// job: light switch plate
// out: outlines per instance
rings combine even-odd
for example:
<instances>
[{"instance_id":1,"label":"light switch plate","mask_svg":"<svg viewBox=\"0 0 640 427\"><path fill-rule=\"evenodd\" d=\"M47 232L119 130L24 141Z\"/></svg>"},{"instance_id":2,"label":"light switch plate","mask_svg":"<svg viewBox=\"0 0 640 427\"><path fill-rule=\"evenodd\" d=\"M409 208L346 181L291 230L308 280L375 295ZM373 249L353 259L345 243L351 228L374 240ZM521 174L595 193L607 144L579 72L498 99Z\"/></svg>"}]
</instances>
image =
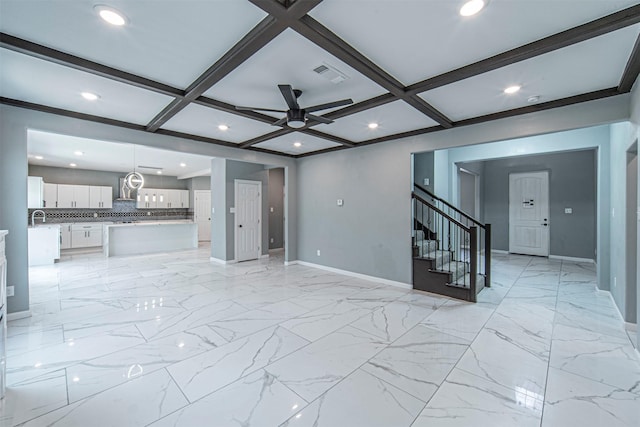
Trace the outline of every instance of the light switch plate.
<instances>
[{"instance_id":1,"label":"light switch plate","mask_svg":"<svg viewBox=\"0 0 640 427\"><path fill-rule=\"evenodd\" d=\"M423 185L428 186L430 181L429 178L424 178L423 183Z\"/></svg>"},{"instance_id":2,"label":"light switch plate","mask_svg":"<svg viewBox=\"0 0 640 427\"><path fill-rule=\"evenodd\" d=\"M274 208L272 207L270 207L270 212L273 213L274 212Z\"/></svg>"},{"instance_id":3,"label":"light switch plate","mask_svg":"<svg viewBox=\"0 0 640 427\"><path fill-rule=\"evenodd\" d=\"M229 211L231 212L229 213L235 213L235 207L230 207Z\"/></svg>"},{"instance_id":4,"label":"light switch plate","mask_svg":"<svg viewBox=\"0 0 640 427\"><path fill-rule=\"evenodd\" d=\"M342 200L344 199L337 199L337 206L343 206L344 201Z\"/></svg>"},{"instance_id":5,"label":"light switch plate","mask_svg":"<svg viewBox=\"0 0 640 427\"><path fill-rule=\"evenodd\" d=\"M9 297L13 297L14 295L14 290L15 290L14 286L7 286L6 289L6 296Z\"/></svg>"},{"instance_id":6,"label":"light switch plate","mask_svg":"<svg viewBox=\"0 0 640 427\"><path fill-rule=\"evenodd\" d=\"M565 214L572 214L572 208L565 208L564 211Z\"/></svg>"}]
</instances>

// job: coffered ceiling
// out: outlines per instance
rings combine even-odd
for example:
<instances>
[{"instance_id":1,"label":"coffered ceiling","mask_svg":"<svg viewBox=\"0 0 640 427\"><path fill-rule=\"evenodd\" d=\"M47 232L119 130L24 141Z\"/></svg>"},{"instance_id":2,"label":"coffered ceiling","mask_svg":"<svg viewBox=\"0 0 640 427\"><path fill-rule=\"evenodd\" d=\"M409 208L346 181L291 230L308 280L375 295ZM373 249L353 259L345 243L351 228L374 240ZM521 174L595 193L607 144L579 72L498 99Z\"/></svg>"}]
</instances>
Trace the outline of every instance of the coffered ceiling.
<instances>
[{"instance_id":1,"label":"coffered ceiling","mask_svg":"<svg viewBox=\"0 0 640 427\"><path fill-rule=\"evenodd\" d=\"M178 1L73 0L57 1L0 0L0 103L136 129L295 157L311 155L482 122L630 92L640 70L640 4L630 0L490 0L477 15L465 17L458 12L466 0L242 0ZM297 100L302 108L350 97L354 104L313 113L335 121L324 125L311 120L301 129L272 124L285 113L237 110L238 105L280 110L288 109L277 85L286 83L303 92ZM106 5L125 15L125 26L112 26L98 16L99 5ZM332 82L313 70L321 66L332 68L342 76L340 83ZM92 102L81 97L83 91L99 95ZM507 95L502 90L516 84L521 90Z\"/></svg>"}]
</instances>

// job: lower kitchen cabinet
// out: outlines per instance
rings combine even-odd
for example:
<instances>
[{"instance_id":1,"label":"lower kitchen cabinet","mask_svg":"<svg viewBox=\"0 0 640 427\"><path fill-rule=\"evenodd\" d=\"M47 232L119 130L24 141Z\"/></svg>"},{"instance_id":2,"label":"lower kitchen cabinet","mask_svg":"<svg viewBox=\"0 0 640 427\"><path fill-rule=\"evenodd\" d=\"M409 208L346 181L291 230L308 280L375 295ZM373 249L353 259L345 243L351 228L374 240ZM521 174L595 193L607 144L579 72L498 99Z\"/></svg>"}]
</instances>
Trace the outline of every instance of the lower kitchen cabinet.
<instances>
[{"instance_id":1,"label":"lower kitchen cabinet","mask_svg":"<svg viewBox=\"0 0 640 427\"><path fill-rule=\"evenodd\" d=\"M102 224L73 224L71 227L71 248L81 248L102 246L102 236L103 228Z\"/></svg>"}]
</instances>

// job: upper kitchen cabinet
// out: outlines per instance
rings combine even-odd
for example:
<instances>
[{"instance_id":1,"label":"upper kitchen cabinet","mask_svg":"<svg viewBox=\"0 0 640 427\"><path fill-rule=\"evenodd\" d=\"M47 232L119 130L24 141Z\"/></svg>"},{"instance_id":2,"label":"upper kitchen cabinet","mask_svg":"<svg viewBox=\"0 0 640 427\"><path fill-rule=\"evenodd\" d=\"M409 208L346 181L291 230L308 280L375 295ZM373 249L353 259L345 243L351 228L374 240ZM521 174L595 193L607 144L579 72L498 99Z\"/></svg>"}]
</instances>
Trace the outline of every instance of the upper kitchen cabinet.
<instances>
[{"instance_id":1,"label":"upper kitchen cabinet","mask_svg":"<svg viewBox=\"0 0 640 427\"><path fill-rule=\"evenodd\" d=\"M44 189L43 194L43 208L58 208L58 185L56 184L44 183L43 186Z\"/></svg>"},{"instance_id":2,"label":"upper kitchen cabinet","mask_svg":"<svg viewBox=\"0 0 640 427\"><path fill-rule=\"evenodd\" d=\"M43 183L43 177L38 177L28 176L28 208L31 209L43 208L43 190L44 192Z\"/></svg>"},{"instance_id":3,"label":"upper kitchen cabinet","mask_svg":"<svg viewBox=\"0 0 640 427\"><path fill-rule=\"evenodd\" d=\"M112 187L108 186L89 186L89 208L101 208L108 209L112 208L113 192Z\"/></svg>"},{"instance_id":4,"label":"upper kitchen cabinet","mask_svg":"<svg viewBox=\"0 0 640 427\"><path fill-rule=\"evenodd\" d=\"M157 189L143 187L145 188L138 190L137 195L137 201L136 206L138 209L153 208L157 208Z\"/></svg>"},{"instance_id":5,"label":"upper kitchen cabinet","mask_svg":"<svg viewBox=\"0 0 640 427\"><path fill-rule=\"evenodd\" d=\"M166 190L168 197L168 201L167 208L189 208L189 190L178 190L172 189L170 190Z\"/></svg>"},{"instance_id":6,"label":"upper kitchen cabinet","mask_svg":"<svg viewBox=\"0 0 640 427\"><path fill-rule=\"evenodd\" d=\"M90 203L89 186L81 185L74 185L58 184L58 208L90 208Z\"/></svg>"}]
</instances>

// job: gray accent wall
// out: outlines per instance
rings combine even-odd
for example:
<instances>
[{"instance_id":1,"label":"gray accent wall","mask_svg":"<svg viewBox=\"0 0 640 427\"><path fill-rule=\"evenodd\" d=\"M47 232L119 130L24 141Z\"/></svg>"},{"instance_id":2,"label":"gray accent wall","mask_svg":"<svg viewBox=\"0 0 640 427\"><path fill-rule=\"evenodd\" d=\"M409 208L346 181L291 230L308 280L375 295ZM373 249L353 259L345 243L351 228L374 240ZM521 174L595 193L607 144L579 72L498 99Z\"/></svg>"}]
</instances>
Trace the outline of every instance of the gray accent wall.
<instances>
[{"instance_id":1,"label":"gray accent wall","mask_svg":"<svg viewBox=\"0 0 640 427\"><path fill-rule=\"evenodd\" d=\"M27 135L27 129L23 122L17 118L10 115L4 115L5 111L0 106L0 230L9 230L5 241L6 247L7 269L7 286L14 286L15 292L14 297L7 297L7 313L21 312L29 310L28 261L27 230L28 221L27 216L27 176L28 172L26 139Z\"/></svg>"},{"instance_id":2,"label":"gray accent wall","mask_svg":"<svg viewBox=\"0 0 640 427\"><path fill-rule=\"evenodd\" d=\"M492 225L492 238L493 248L501 250L509 250L509 174L522 172L549 171L550 255L592 259L596 259L596 174L595 149L530 156L522 156L488 161L484 162L484 220ZM573 214L564 214L564 208L572 208Z\"/></svg>"},{"instance_id":3,"label":"gray accent wall","mask_svg":"<svg viewBox=\"0 0 640 427\"><path fill-rule=\"evenodd\" d=\"M434 192L434 152L422 152L420 153L414 153L413 158L414 182L432 192ZM424 179L429 179L429 185L424 185Z\"/></svg>"},{"instance_id":4,"label":"gray accent wall","mask_svg":"<svg viewBox=\"0 0 640 427\"><path fill-rule=\"evenodd\" d=\"M268 190L268 203L269 209L268 213L269 217L268 223L269 227L269 249L284 248L284 168L275 168L269 169L268 174L269 185Z\"/></svg>"}]
</instances>

